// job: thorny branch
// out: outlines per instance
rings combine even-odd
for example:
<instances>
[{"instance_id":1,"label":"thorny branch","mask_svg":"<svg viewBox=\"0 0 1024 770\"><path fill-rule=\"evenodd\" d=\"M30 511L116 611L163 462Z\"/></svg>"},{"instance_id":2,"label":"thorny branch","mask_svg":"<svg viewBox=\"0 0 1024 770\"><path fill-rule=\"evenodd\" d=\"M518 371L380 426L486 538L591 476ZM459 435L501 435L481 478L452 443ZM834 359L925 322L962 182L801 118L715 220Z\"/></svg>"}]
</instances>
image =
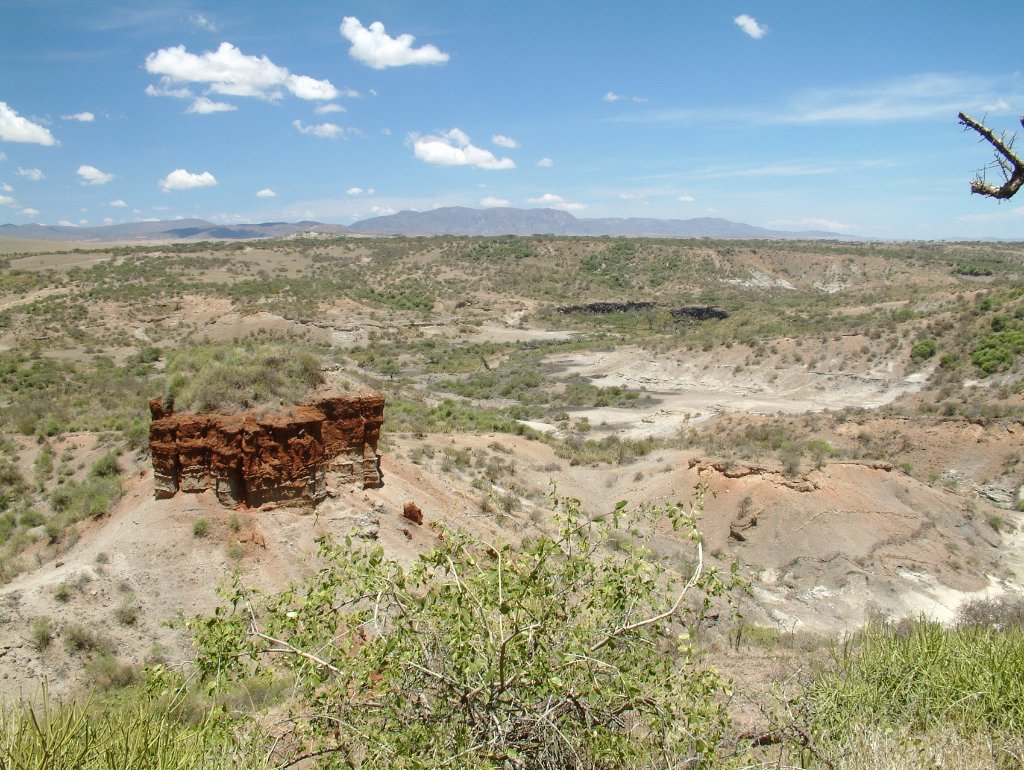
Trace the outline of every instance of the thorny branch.
<instances>
[{"instance_id":1,"label":"thorny branch","mask_svg":"<svg viewBox=\"0 0 1024 770\"><path fill-rule=\"evenodd\" d=\"M1024 161L1013 152L1014 135L1007 139L1005 134L998 136L986 126L963 112L958 112L958 119L961 124L977 133L992 146L996 154L995 163L988 167L999 167L1003 177L1003 184L997 185L986 182L982 171L971 183L971 192L1002 200L1013 197L1024 184ZM1020 122L1024 127L1024 115Z\"/></svg>"}]
</instances>

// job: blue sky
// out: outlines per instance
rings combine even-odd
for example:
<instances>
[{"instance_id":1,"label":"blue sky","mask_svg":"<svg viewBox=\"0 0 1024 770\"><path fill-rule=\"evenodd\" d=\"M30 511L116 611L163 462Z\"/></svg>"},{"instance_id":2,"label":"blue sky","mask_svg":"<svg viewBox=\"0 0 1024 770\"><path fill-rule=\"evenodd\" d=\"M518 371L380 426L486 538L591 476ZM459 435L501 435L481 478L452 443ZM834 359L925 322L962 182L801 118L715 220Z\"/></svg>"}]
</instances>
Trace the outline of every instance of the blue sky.
<instances>
[{"instance_id":1,"label":"blue sky","mask_svg":"<svg viewBox=\"0 0 1024 770\"><path fill-rule=\"evenodd\" d=\"M1017 130L1024 107L1024 65L1018 43L1024 12L1021 0L991 0L983 5L951 0L829 2L825 0L635 0L631 3L468 0L352 2L94 2L90 0L0 0L0 222L92 225L193 216L223 223L312 219L343 224L379 214L449 205L563 208L580 217L724 218L777 229L828 229L861 236L904 239L1024 237L1024 199L1001 203L969 194L968 182L992 154L955 122L961 108L998 129Z\"/></svg>"}]
</instances>

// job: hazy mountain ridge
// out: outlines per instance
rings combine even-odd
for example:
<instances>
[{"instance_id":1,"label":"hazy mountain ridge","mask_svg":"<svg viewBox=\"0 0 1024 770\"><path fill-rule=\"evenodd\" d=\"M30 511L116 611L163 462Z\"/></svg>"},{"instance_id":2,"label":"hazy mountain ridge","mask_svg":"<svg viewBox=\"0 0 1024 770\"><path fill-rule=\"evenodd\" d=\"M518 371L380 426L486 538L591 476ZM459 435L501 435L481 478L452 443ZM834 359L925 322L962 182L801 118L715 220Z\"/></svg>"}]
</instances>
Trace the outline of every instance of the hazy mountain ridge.
<instances>
[{"instance_id":1,"label":"hazy mountain ridge","mask_svg":"<svg viewBox=\"0 0 1024 770\"><path fill-rule=\"evenodd\" d=\"M425 212L409 211L366 219L348 226L307 221L222 225L199 219L152 221L92 227L5 224L0 227L0 237L22 238L38 240L102 242L126 241L241 240L290 237L304 233L423 236L438 235L490 236L511 235L532 235L712 238L816 238L849 239L853 236L828 231L783 231L764 228L719 218L669 219L639 218L578 218L567 212L550 208L520 209L506 207L482 209L463 207L444 207Z\"/></svg>"}]
</instances>

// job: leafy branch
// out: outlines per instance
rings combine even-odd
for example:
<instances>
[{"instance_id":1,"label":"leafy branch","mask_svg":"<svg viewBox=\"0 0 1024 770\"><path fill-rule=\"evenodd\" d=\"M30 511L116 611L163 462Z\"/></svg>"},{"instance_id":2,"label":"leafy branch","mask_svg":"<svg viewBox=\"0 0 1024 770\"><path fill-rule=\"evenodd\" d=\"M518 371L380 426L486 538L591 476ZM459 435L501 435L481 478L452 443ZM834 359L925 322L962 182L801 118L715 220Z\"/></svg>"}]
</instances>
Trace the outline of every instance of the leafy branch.
<instances>
[{"instance_id":1,"label":"leafy branch","mask_svg":"<svg viewBox=\"0 0 1024 770\"><path fill-rule=\"evenodd\" d=\"M695 653L689 636L713 606L744 583L734 572L726 577L705 566L697 526L703 489L688 503L631 511L622 502L607 516L585 516L578 500L553 496L558 536L543 536L516 546L487 544L461 532L446 532L436 548L408 568L386 558L379 547L326 543L321 548L322 570L281 594L260 597L235 582L224 594L229 603L212 618L192 620L200 670L213 686L269 668L286 668L295 676L297 695L284 762L332 753L351 767L569 768L717 766L728 720L722 701L727 686ZM636 517L670 519L680 539L693 542L694 560L680 572L654 557L639 537L614 551L609 546L611 535Z\"/></svg>"}]
</instances>

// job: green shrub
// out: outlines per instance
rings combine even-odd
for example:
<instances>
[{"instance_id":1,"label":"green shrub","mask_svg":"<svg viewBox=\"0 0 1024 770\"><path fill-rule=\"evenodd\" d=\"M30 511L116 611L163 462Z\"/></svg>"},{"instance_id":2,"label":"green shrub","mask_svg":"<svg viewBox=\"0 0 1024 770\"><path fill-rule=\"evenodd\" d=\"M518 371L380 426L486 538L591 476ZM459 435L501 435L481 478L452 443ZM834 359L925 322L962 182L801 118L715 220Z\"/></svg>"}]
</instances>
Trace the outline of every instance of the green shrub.
<instances>
[{"instance_id":1,"label":"green shrub","mask_svg":"<svg viewBox=\"0 0 1024 770\"><path fill-rule=\"evenodd\" d=\"M87 661L84 667L84 672L90 684L90 688L95 692L103 692L124 688L141 681L142 675L139 668L130 663L122 661L112 654L103 653Z\"/></svg>"},{"instance_id":2,"label":"green shrub","mask_svg":"<svg viewBox=\"0 0 1024 770\"><path fill-rule=\"evenodd\" d=\"M912 346L911 353L911 359L915 362L919 362L929 358L935 355L937 348L936 342L931 339L921 339Z\"/></svg>"},{"instance_id":3,"label":"green shrub","mask_svg":"<svg viewBox=\"0 0 1024 770\"><path fill-rule=\"evenodd\" d=\"M116 501L120 499L123 493L122 481L115 475L106 474L102 475L90 473L82 482L72 480L64 482L55 487L50 496L51 506L59 513L66 513L69 521L76 521L86 518L97 518L109 512Z\"/></svg>"},{"instance_id":4,"label":"green shrub","mask_svg":"<svg viewBox=\"0 0 1024 770\"><path fill-rule=\"evenodd\" d=\"M41 616L33 619L30 629L30 643L35 650L41 651L49 647L53 638L53 625L51 619L45 616Z\"/></svg>"},{"instance_id":5,"label":"green shrub","mask_svg":"<svg viewBox=\"0 0 1024 770\"><path fill-rule=\"evenodd\" d=\"M212 617L191 621L202 677L218 684L273 666L296 676L293 750L337 757L364 757L359 766L405 768L451 766L481 768L715 767L728 722L722 679L698 657L687 632L736 580L705 569L673 579L659 562L650 560L642 542L624 541L614 558L602 557L610 533L626 524L625 502L605 517L584 517L575 500L555 499L559 538L541 537L518 546L484 544L461 532L447 532L439 547L408 568L385 557L382 548L325 542L320 551L324 567L303 583L275 596L255 596L236 581L224 593L225 605ZM693 511L681 505L647 513L650 519L664 513L685 536L695 537ZM691 589L708 599L689 603Z\"/></svg>"},{"instance_id":6,"label":"green shrub","mask_svg":"<svg viewBox=\"0 0 1024 770\"><path fill-rule=\"evenodd\" d=\"M210 521L204 517L199 517L193 522L192 531L195 538L204 538L209 534L210 528Z\"/></svg>"},{"instance_id":7,"label":"green shrub","mask_svg":"<svg viewBox=\"0 0 1024 770\"><path fill-rule=\"evenodd\" d=\"M113 643L109 639L99 632L81 624L73 624L64 628L63 635L65 646L69 652L96 652L102 654L112 654Z\"/></svg>"}]
</instances>

